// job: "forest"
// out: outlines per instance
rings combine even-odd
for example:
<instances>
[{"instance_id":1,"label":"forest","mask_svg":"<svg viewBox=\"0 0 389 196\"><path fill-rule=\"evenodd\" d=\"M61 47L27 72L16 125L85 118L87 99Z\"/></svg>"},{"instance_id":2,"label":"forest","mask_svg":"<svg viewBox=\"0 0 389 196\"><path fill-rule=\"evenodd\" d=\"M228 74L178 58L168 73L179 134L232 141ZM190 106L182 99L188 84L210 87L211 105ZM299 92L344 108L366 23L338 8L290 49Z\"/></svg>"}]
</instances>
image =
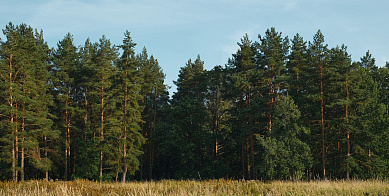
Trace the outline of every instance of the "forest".
<instances>
[{"instance_id":1,"label":"forest","mask_svg":"<svg viewBox=\"0 0 389 196\"><path fill-rule=\"evenodd\" d=\"M0 181L19 181L39 179L115 181L179 179L309 180L322 179L388 179L389 172L389 64L377 66L374 58L369 51L357 61L352 61L345 44L331 48L326 44L323 33L319 29L311 41L307 41L297 33L292 39L270 27L254 41L245 34L238 43L239 48L228 60L226 65L216 65L210 70L206 70L200 56L183 63L176 81L177 91L169 96L169 87L164 83L165 75L156 57L147 53L146 47L137 55L135 51L136 44L132 39L129 31L124 32L123 42L116 45L103 35L96 43L88 38L82 46L75 46L73 36L69 33L52 48L44 41L43 32L24 24L16 25L9 23L2 31L5 39L0 42Z\"/></svg>"}]
</instances>

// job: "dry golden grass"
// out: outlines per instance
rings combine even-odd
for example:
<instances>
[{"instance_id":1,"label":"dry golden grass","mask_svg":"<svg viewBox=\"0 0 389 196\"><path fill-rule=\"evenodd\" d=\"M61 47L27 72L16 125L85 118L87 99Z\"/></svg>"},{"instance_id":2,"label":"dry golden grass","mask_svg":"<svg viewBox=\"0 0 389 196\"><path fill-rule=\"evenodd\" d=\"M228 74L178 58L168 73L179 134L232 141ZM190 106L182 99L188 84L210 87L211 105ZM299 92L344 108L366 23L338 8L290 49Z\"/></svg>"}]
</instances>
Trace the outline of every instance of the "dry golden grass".
<instances>
[{"instance_id":1,"label":"dry golden grass","mask_svg":"<svg viewBox=\"0 0 389 196\"><path fill-rule=\"evenodd\" d=\"M324 181L302 182L294 182L276 181L269 183L265 183L258 181L211 180L203 181L182 181L168 180L145 182L111 183L106 182L102 183L83 180L76 180L74 181L28 181L16 183L10 182L0 182L0 195L9 196L19 195L34 196L51 196L74 195L89 195L93 196L98 195L154 195L245 195L389 195L389 182L383 181Z\"/></svg>"}]
</instances>

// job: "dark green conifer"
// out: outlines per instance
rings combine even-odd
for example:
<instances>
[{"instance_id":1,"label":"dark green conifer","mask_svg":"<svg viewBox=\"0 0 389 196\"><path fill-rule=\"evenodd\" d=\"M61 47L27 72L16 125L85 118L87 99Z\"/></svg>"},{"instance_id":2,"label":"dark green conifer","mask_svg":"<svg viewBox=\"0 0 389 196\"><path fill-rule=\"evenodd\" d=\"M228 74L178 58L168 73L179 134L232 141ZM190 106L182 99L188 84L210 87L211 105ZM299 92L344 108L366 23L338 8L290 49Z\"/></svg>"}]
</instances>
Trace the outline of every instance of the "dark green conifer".
<instances>
[{"instance_id":1,"label":"dark green conifer","mask_svg":"<svg viewBox=\"0 0 389 196\"><path fill-rule=\"evenodd\" d=\"M117 117L120 121L120 127L122 132L120 144L122 151L120 165L121 170L123 174L122 179L123 184L126 180L127 172L132 175L138 170L139 164L138 156L142 154L140 149L144 139L140 132L141 116L141 112L142 108L139 106L139 102L142 98L139 93L141 88L142 78L138 63L136 61L135 53L134 49L136 45L131 39L130 32L126 31L124 35L123 44L119 46L123 51L122 55L117 65L118 71L115 77L114 90L114 98L116 102L116 108L120 110Z\"/></svg>"}]
</instances>

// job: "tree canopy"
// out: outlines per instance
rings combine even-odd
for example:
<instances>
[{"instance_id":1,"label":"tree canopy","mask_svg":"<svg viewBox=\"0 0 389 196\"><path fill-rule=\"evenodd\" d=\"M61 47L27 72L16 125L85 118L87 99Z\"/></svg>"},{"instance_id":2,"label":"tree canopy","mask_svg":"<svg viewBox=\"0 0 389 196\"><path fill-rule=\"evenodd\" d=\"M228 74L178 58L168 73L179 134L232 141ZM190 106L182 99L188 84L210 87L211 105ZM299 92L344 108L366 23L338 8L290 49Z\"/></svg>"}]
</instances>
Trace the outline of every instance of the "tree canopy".
<instances>
[{"instance_id":1,"label":"tree canopy","mask_svg":"<svg viewBox=\"0 0 389 196\"><path fill-rule=\"evenodd\" d=\"M70 32L51 49L44 40L43 33L25 24L16 25L9 23L3 30L5 39L0 42L0 180L57 179L67 180L78 179L126 181L131 180L188 179L207 179L222 178L276 180L349 179L389 178L389 64L377 66L370 51L354 63L345 45L331 47L326 44L322 33L319 29L310 42L297 34L291 39L272 28L268 29L254 41L247 34L237 43L238 48L224 66L216 65L208 71L200 55L183 63L176 81L177 91L170 96L168 86L164 83L165 75L158 60L143 47L140 53L136 54L136 44L132 39L130 31L125 31L122 44L115 45L104 35L96 42L87 39L83 45L76 47Z\"/></svg>"}]
</instances>

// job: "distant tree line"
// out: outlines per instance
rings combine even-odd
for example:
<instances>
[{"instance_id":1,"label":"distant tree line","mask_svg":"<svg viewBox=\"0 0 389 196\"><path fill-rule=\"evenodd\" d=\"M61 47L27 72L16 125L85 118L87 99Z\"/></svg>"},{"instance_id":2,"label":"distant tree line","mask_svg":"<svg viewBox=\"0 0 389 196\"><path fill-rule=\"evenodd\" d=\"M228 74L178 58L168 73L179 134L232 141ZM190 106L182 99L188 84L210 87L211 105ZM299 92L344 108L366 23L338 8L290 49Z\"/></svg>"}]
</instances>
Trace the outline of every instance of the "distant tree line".
<instances>
[{"instance_id":1,"label":"distant tree line","mask_svg":"<svg viewBox=\"0 0 389 196\"><path fill-rule=\"evenodd\" d=\"M374 59L369 52L357 62L353 63L345 45L329 48L320 29L308 43L298 33L291 40L271 27L255 41L250 40L247 33L238 44L239 48L225 66L216 66L210 70L204 70L204 64L199 55L193 62L190 58L180 71L176 82L177 90L170 98L164 80L165 76L156 58L148 55L145 47L140 54L135 54L135 45L129 32L125 31L122 45L114 45L104 36L96 42L86 41L84 45L76 47L70 33L57 43L57 48L50 48L43 38L43 33L25 24L15 25L10 23L2 30L6 40L0 41L0 180L57 179L67 180L78 179L126 181L130 180L231 178L235 179L290 180L370 178L388 178L389 171L389 63L382 67L377 67Z\"/></svg>"}]
</instances>

